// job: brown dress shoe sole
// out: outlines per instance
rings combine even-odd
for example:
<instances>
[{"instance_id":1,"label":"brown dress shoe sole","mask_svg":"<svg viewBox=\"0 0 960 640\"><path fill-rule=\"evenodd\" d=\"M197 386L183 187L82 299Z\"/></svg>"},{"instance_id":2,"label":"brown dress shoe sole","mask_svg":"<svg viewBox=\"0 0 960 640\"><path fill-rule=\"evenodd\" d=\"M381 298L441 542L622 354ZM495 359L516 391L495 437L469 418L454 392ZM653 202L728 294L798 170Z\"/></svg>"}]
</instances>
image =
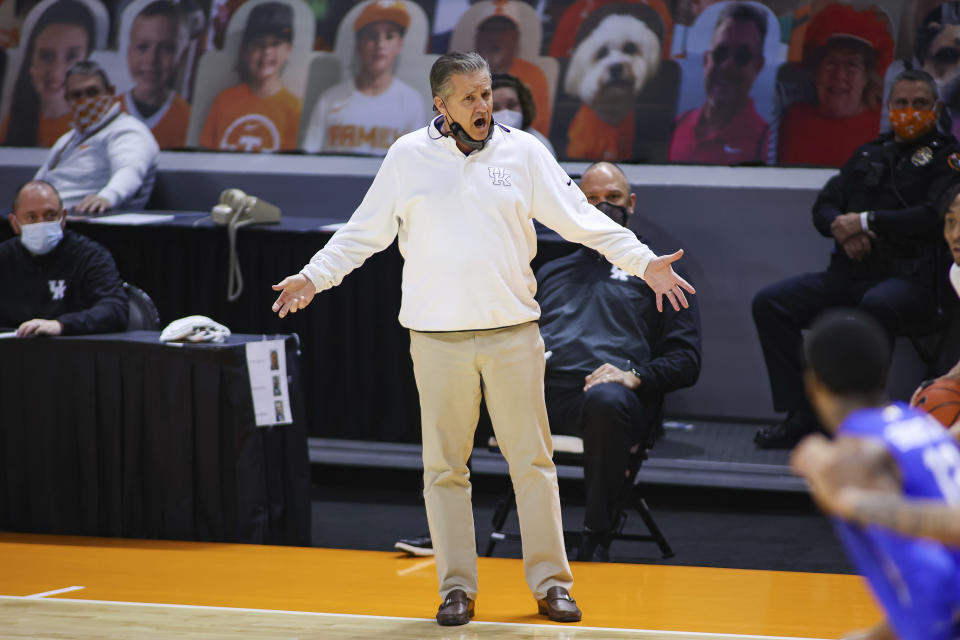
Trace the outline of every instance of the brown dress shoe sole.
<instances>
[{"instance_id":1,"label":"brown dress shoe sole","mask_svg":"<svg viewBox=\"0 0 960 640\"><path fill-rule=\"evenodd\" d=\"M473 600L468 600L466 610L461 612L453 613L449 613L442 611L446 607L451 607L461 604L461 601L453 601L442 606L436 615L436 620L439 625L444 626L460 626L468 623L470 619L474 617L475 609L475 605Z\"/></svg>"},{"instance_id":2,"label":"brown dress shoe sole","mask_svg":"<svg viewBox=\"0 0 960 640\"><path fill-rule=\"evenodd\" d=\"M582 617L582 613L577 607L573 610L561 610L551 609L546 599L542 600L538 600L538 611L540 615L545 615L551 620L557 622L579 622Z\"/></svg>"}]
</instances>

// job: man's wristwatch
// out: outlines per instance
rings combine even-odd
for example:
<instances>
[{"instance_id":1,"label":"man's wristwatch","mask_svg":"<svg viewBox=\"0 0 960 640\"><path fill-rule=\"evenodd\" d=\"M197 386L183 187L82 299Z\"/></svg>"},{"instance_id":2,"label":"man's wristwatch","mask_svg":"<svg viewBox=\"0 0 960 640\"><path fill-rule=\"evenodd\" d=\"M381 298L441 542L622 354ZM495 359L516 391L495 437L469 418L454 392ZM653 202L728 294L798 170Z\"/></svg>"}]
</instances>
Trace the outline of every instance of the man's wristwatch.
<instances>
[{"instance_id":1,"label":"man's wristwatch","mask_svg":"<svg viewBox=\"0 0 960 640\"><path fill-rule=\"evenodd\" d=\"M642 377L640 373L638 372L636 368L631 366L629 370L631 374L633 374L636 378L642 382Z\"/></svg>"}]
</instances>

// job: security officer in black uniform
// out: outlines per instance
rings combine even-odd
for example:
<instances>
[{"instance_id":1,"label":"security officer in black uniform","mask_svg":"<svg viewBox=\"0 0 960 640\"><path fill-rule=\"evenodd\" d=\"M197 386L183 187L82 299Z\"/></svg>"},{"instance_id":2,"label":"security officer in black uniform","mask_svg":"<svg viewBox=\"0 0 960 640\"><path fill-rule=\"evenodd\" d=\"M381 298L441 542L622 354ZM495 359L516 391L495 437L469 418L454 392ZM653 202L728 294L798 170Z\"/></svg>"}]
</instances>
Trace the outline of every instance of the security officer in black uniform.
<instances>
[{"instance_id":1,"label":"security officer in black uniform","mask_svg":"<svg viewBox=\"0 0 960 640\"><path fill-rule=\"evenodd\" d=\"M754 441L760 448L789 448L818 425L803 392L801 359L802 331L825 309L840 306L858 307L876 317L892 338L928 323L937 314L938 292L937 260L939 235L937 200L951 182L960 179L960 145L951 134L939 131L936 125L943 107L933 77L921 70L907 70L896 76L888 101L892 130L860 148L822 189L813 207L814 225L822 235L836 239L827 271L796 276L763 289L753 299L753 314L769 374L775 410L789 412L784 422L758 431Z\"/></svg>"},{"instance_id":2,"label":"security officer in black uniform","mask_svg":"<svg viewBox=\"0 0 960 640\"><path fill-rule=\"evenodd\" d=\"M34 180L19 188L9 220L17 236L0 244L0 328L15 329L18 337L88 334L124 331L127 323L128 300L113 258L104 247L78 234L64 229L65 213L60 197L53 186L43 181Z\"/></svg>"}]
</instances>

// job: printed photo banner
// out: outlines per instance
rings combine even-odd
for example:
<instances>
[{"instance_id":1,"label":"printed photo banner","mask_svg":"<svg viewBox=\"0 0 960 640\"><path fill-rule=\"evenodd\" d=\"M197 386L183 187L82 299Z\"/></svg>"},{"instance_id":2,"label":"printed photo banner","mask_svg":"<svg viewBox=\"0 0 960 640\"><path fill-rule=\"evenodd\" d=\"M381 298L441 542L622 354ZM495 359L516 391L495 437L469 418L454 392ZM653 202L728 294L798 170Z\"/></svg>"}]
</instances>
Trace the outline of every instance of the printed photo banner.
<instances>
[{"instance_id":1,"label":"printed photo banner","mask_svg":"<svg viewBox=\"0 0 960 640\"><path fill-rule=\"evenodd\" d=\"M934 0L761 0L744 2L701 0L367 0L123 0L107 3L96 0L4 0L0 10L0 145L49 147L70 128L69 108L63 94L65 63L90 57L106 70L124 110L144 120L164 149L381 155L397 136L427 123L433 111L427 73L437 56L450 50L473 49L484 53L494 71L516 76L528 89L534 110L528 129L552 145L560 160L613 160L625 162L839 166L855 148L889 128L884 101L893 78L905 68L923 68L936 78L954 123L960 120L960 50L952 44L960 34L960 3ZM387 67L389 83L368 81Z\"/></svg>"}]
</instances>

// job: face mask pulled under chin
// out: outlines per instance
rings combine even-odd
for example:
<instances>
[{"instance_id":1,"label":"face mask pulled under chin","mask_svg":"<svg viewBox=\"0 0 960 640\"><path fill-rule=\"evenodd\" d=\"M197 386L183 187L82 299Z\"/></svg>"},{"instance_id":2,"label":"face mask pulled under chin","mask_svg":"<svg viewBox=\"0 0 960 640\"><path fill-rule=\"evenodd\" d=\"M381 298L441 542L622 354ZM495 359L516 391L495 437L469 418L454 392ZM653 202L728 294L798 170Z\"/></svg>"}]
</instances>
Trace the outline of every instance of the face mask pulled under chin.
<instances>
[{"instance_id":1,"label":"face mask pulled under chin","mask_svg":"<svg viewBox=\"0 0 960 640\"><path fill-rule=\"evenodd\" d=\"M49 222L41 222L23 225L21 227L20 240L23 245L31 254L40 256L50 253L59 243L63 237L63 229L60 220Z\"/></svg>"},{"instance_id":2,"label":"face mask pulled under chin","mask_svg":"<svg viewBox=\"0 0 960 640\"><path fill-rule=\"evenodd\" d=\"M503 109L493 113L493 120L510 128L518 129L522 129L523 114L520 112Z\"/></svg>"},{"instance_id":3,"label":"face mask pulled under chin","mask_svg":"<svg viewBox=\"0 0 960 640\"><path fill-rule=\"evenodd\" d=\"M626 227L628 222L628 215L627 210L624 206L615 205L609 202L603 201L594 206L601 211L620 225Z\"/></svg>"}]
</instances>

